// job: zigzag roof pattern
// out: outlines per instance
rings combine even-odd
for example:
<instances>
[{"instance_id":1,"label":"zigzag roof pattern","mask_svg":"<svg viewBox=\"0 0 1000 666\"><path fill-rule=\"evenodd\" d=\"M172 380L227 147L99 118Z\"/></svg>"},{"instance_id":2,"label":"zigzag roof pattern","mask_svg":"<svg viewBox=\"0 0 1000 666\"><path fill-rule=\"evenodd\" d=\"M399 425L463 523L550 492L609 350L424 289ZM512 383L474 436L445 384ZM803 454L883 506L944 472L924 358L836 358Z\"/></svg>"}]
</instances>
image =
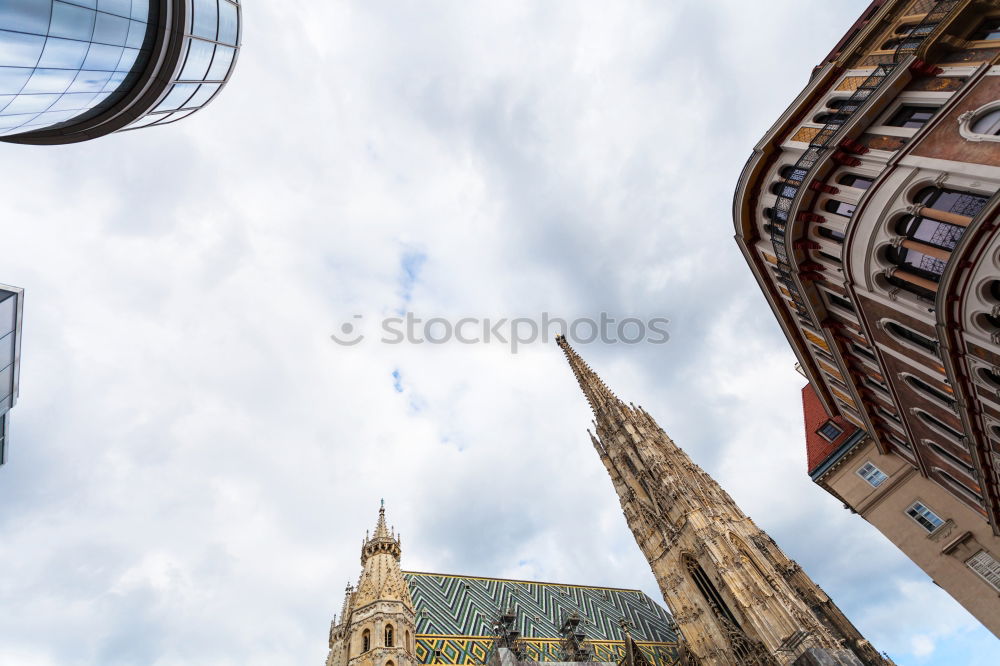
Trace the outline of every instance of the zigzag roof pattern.
<instances>
[{"instance_id":1,"label":"zigzag roof pattern","mask_svg":"<svg viewBox=\"0 0 1000 666\"><path fill-rule=\"evenodd\" d=\"M575 612L583 619L581 626L588 639L594 641L624 641L619 622L623 618L630 623L633 639L644 642L673 643L677 640L669 614L644 592L634 590L414 572L402 572L409 586L416 613L416 630L418 635L434 635L464 637L488 636L493 621L503 609L514 608L517 614L517 627L525 638L556 639L566 617Z\"/></svg>"}]
</instances>

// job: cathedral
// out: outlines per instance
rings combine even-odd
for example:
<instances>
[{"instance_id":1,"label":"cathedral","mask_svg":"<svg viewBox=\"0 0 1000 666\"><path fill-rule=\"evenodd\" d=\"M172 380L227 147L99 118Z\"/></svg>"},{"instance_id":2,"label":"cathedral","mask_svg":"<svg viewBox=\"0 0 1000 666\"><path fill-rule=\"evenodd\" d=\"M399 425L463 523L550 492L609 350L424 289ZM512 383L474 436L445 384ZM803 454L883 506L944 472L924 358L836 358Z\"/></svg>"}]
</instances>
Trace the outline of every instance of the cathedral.
<instances>
[{"instance_id":1,"label":"cathedral","mask_svg":"<svg viewBox=\"0 0 1000 666\"><path fill-rule=\"evenodd\" d=\"M890 666L892 662L878 653L811 578L735 504L731 497L681 450L643 409L621 402L560 335L557 339L593 411L596 427L590 438L612 480L628 524L649 563L672 617L642 591L402 571L401 540L386 524L384 506L380 509L374 533L364 539L361 556L362 572L356 586L348 585L341 614L332 621L326 666L414 666L421 664L516 666L525 662L584 662L622 666L784 666Z\"/></svg>"}]
</instances>

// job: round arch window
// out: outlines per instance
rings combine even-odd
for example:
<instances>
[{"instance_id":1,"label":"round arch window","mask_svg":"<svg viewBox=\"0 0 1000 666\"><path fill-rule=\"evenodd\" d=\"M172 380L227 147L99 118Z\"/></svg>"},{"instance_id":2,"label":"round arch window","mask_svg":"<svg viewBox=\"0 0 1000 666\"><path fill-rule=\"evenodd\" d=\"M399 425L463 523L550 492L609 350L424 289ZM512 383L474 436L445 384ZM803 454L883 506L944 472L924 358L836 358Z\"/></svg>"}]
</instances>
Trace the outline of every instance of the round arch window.
<instances>
[{"instance_id":1,"label":"round arch window","mask_svg":"<svg viewBox=\"0 0 1000 666\"><path fill-rule=\"evenodd\" d=\"M1000 100L996 100L974 111L963 113L958 117L959 129L960 134L967 140L976 142L983 141L1000 141Z\"/></svg>"},{"instance_id":2,"label":"round arch window","mask_svg":"<svg viewBox=\"0 0 1000 666\"><path fill-rule=\"evenodd\" d=\"M1000 373L997 373L994 369L982 367L978 369L977 374L983 382L992 388L996 389L1000 389Z\"/></svg>"}]
</instances>

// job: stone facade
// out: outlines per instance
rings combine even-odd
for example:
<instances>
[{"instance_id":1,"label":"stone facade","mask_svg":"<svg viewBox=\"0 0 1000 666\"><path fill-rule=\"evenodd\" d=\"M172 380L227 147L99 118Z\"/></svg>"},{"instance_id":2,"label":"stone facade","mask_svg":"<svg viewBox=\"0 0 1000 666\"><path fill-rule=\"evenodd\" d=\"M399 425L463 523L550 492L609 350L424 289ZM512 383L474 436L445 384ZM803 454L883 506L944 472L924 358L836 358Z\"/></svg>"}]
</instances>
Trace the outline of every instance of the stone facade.
<instances>
[{"instance_id":1,"label":"stone facade","mask_svg":"<svg viewBox=\"0 0 1000 666\"><path fill-rule=\"evenodd\" d=\"M357 587L348 586L339 622L335 619L330 629L329 644L330 650L325 666L414 666L418 663L414 656L415 624L415 611L407 583L400 568L401 547L400 538L387 528L384 506L380 510L374 534L363 542L361 560L363 569Z\"/></svg>"},{"instance_id":2,"label":"stone facade","mask_svg":"<svg viewBox=\"0 0 1000 666\"><path fill-rule=\"evenodd\" d=\"M889 663L868 643L825 593L737 506L730 496L680 449L642 408L622 403L560 335L557 339L593 410L597 429L590 439L610 475L629 526L649 562L665 600L683 636L682 644L688 663L732 665L794 663L804 655L824 654L836 660L830 663L878 665Z\"/></svg>"}]
</instances>

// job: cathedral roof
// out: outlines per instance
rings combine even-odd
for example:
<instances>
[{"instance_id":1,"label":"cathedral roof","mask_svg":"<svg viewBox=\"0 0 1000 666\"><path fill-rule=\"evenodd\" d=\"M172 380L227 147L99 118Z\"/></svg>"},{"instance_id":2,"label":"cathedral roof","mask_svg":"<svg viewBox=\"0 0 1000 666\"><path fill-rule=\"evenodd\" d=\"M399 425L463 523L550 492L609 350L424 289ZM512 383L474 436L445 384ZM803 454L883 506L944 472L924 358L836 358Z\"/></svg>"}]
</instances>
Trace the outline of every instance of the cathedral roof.
<instances>
[{"instance_id":1,"label":"cathedral roof","mask_svg":"<svg viewBox=\"0 0 1000 666\"><path fill-rule=\"evenodd\" d=\"M491 626L502 610L514 609L516 617L515 626L522 636L531 659L538 661L559 661L560 637L559 630L568 616L575 613L583 620L579 626L593 647L598 661L618 661L624 654L624 637L620 624L623 619L629 623L632 636L652 664L670 664L677 644L669 614L647 595L638 590L415 572L402 572L408 583L416 612L417 656L422 663L469 664L480 662L492 644Z\"/></svg>"}]
</instances>

